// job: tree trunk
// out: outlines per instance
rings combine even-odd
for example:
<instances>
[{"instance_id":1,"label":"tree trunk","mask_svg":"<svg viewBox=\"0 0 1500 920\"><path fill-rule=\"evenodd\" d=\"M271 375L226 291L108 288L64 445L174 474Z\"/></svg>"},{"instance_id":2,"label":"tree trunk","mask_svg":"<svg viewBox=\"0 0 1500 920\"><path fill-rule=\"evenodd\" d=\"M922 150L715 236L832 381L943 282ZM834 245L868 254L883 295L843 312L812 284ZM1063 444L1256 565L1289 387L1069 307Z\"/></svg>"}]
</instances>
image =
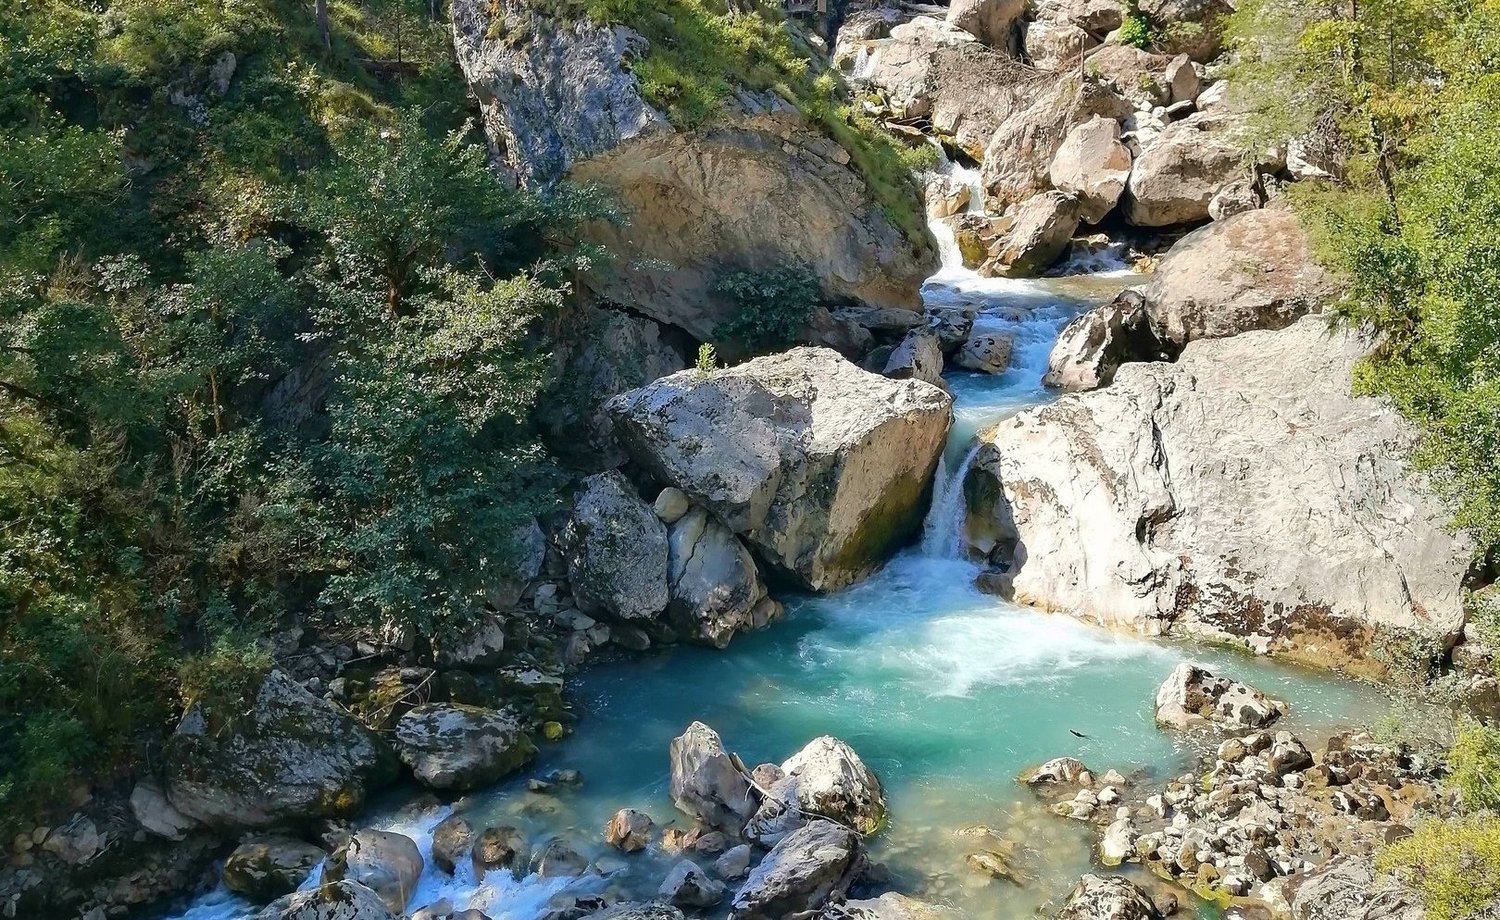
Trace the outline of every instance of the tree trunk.
<instances>
[{"instance_id":1,"label":"tree trunk","mask_svg":"<svg viewBox=\"0 0 1500 920\"><path fill-rule=\"evenodd\" d=\"M315 0L315 18L321 41L326 51L331 51L331 37L329 25L327 0Z\"/></svg>"}]
</instances>

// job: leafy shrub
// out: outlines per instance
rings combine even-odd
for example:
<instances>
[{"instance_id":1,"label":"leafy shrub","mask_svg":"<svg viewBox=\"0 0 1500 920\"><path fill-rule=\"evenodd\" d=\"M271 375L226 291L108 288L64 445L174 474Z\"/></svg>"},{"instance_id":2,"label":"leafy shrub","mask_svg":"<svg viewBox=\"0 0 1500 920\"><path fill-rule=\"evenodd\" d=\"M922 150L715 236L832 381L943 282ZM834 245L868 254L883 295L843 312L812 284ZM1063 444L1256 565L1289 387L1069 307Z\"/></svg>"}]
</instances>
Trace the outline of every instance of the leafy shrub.
<instances>
[{"instance_id":1,"label":"leafy shrub","mask_svg":"<svg viewBox=\"0 0 1500 920\"><path fill-rule=\"evenodd\" d=\"M695 363L695 368L699 374L709 374L718 368L718 360L715 347L710 343L701 343L698 350Z\"/></svg>"},{"instance_id":2,"label":"leafy shrub","mask_svg":"<svg viewBox=\"0 0 1500 920\"><path fill-rule=\"evenodd\" d=\"M1118 36L1119 41L1123 44L1135 47L1139 49L1146 49L1152 44L1152 37L1150 24L1139 10L1132 8L1122 23Z\"/></svg>"},{"instance_id":3,"label":"leafy shrub","mask_svg":"<svg viewBox=\"0 0 1500 920\"><path fill-rule=\"evenodd\" d=\"M1450 784L1459 791L1463 806L1470 811L1485 809L1500 812L1500 729L1478 723L1470 723L1462 728L1449 754Z\"/></svg>"},{"instance_id":4,"label":"leafy shrub","mask_svg":"<svg viewBox=\"0 0 1500 920\"><path fill-rule=\"evenodd\" d=\"M1430 920L1464 920L1500 899L1500 817L1475 817L1453 821L1429 821L1420 826L1413 835L1387 847L1377 858L1378 870L1395 874L1420 894Z\"/></svg>"},{"instance_id":5,"label":"leafy shrub","mask_svg":"<svg viewBox=\"0 0 1500 920\"><path fill-rule=\"evenodd\" d=\"M731 300L736 306L735 315L715 327L714 336L740 353L761 354L785 348L796 342L804 330L817 303L818 283L809 270L800 266L779 266L768 270L732 272L717 278L712 291Z\"/></svg>"}]
</instances>

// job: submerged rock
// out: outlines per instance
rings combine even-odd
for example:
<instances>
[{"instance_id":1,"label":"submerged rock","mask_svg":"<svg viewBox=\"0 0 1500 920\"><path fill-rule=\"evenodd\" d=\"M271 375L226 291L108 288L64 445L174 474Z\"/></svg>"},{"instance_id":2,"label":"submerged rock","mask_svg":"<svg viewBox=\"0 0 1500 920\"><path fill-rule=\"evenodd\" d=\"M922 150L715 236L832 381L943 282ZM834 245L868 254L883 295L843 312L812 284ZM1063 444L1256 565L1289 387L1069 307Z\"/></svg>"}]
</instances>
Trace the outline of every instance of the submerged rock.
<instances>
[{"instance_id":1,"label":"submerged rock","mask_svg":"<svg viewBox=\"0 0 1500 920\"><path fill-rule=\"evenodd\" d=\"M710 826L738 833L746 821L757 809L750 782L737 768L716 732L701 722L693 722L683 734L672 741L669 751L671 768L670 795L677 808Z\"/></svg>"},{"instance_id":2,"label":"submerged rock","mask_svg":"<svg viewBox=\"0 0 1500 920\"><path fill-rule=\"evenodd\" d=\"M872 899L851 900L828 906L820 916L822 920L939 920L954 916L952 912L898 893L889 892Z\"/></svg>"},{"instance_id":3,"label":"submerged rock","mask_svg":"<svg viewBox=\"0 0 1500 920\"><path fill-rule=\"evenodd\" d=\"M471 852L477 835L470 823L461 814L452 814L439 823L432 833L431 853L433 861L442 871L452 874L465 853Z\"/></svg>"},{"instance_id":4,"label":"submerged rock","mask_svg":"<svg viewBox=\"0 0 1500 920\"><path fill-rule=\"evenodd\" d=\"M1176 364L1126 364L1109 387L1021 413L986 433L967 480L970 542L1006 570L1004 586L1016 600L1151 634L1173 631L1234 642L1322 665L1379 674L1384 666L1372 651L1392 636L1406 636L1440 650L1451 644L1462 626L1461 586L1470 560L1467 542L1448 531L1443 506L1406 468L1416 433L1387 402L1348 395L1352 369L1373 343L1308 316L1287 329L1191 343Z\"/></svg>"},{"instance_id":5,"label":"submerged rock","mask_svg":"<svg viewBox=\"0 0 1500 920\"><path fill-rule=\"evenodd\" d=\"M1183 661L1157 690L1155 705L1155 718L1158 725L1181 729L1212 725L1229 730L1262 728L1276 721L1288 709L1285 702L1272 699L1254 688L1242 683L1214 675L1203 668Z\"/></svg>"},{"instance_id":6,"label":"submerged rock","mask_svg":"<svg viewBox=\"0 0 1500 920\"><path fill-rule=\"evenodd\" d=\"M410 767L418 781L434 789L463 791L487 785L517 770L536 755L537 750L513 713L457 704L425 704L410 710L397 724L395 734L399 756Z\"/></svg>"},{"instance_id":7,"label":"submerged rock","mask_svg":"<svg viewBox=\"0 0 1500 920\"><path fill-rule=\"evenodd\" d=\"M866 575L921 524L923 495L938 460L951 419L951 398L938 388L916 381L893 381L864 371L827 349L799 348L707 374L685 370L615 399L609 404L623 443L633 459L662 482L678 487L758 550L761 558L813 590L833 590Z\"/></svg>"},{"instance_id":8,"label":"submerged rock","mask_svg":"<svg viewBox=\"0 0 1500 920\"><path fill-rule=\"evenodd\" d=\"M347 881L354 882L373 891L391 912L398 915L402 913L423 871L424 861L415 843L409 838L397 833L368 829L363 829L352 835L348 842L329 858L323 870L323 879L334 882Z\"/></svg>"},{"instance_id":9,"label":"submerged rock","mask_svg":"<svg viewBox=\"0 0 1500 920\"><path fill-rule=\"evenodd\" d=\"M604 836L607 844L626 853L643 851L649 845L653 823L649 815L637 810L628 808L619 810L612 816L605 829Z\"/></svg>"},{"instance_id":10,"label":"submerged rock","mask_svg":"<svg viewBox=\"0 0 1500 920\"><path fill-rule=\"evenodd\" d=\"M481 880L489 869L508 868L524 862L525 839L518 829L509 825L486 828L473 843L471 851L471 862L477 879Z\"/></svg>"},{"instance_id":11,"label":"submerged rock","mask_svg":"<svg viewBox=\"0 0 1500 920\"><path fill-rule=\"evenodd\" d=\"M368 794L396 779L397 761L386 743L352 718L314 696L277 669L264 676L248 707L237 701L230 716L196 703L190 707L165 747L164 789L172 806L182 815L215 828L264 827L326 816L352 814L362 806Z\"/></svg>"},{"instance_id":12,"label":"submerged rock","mask_svg":"<svg viewBox=\"0 0 1500 920\"><path fill-rule=\"evenodd\" d=\"M792 832L778 843L752 872L734 898L731 915L736 920L783 920L819 909L831 900L842 896L856 877L864 862L860 836L850 829L826 820L816 820Z\"/></svg>"}]
</instances>

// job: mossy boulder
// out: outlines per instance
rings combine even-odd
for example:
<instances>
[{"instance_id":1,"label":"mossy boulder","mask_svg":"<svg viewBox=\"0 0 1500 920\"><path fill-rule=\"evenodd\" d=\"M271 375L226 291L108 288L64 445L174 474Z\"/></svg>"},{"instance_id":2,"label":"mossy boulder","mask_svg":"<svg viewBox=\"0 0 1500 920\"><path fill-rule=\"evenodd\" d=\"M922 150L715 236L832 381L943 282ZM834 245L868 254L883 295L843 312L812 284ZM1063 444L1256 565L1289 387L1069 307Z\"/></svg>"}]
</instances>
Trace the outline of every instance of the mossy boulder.
<instances>
[{"instance_id":1,"label":"mossy boulder","mask_svg":"<svg viewBox=\"0 0 1500 920\"><path fill-rule=\"evenodd\" d=\"M249 701L236 703L232 717L210 719L205 703L191 705L164 748L164 789L169 801L180 813L209 827L224 829L254 828L305 821L319 817L349 814L361 808L369 793L392 782L397 776L397 759L383 740L349 715L320 700L279 670L270 671L261 681Z\"/></svg>"}]
</instances>

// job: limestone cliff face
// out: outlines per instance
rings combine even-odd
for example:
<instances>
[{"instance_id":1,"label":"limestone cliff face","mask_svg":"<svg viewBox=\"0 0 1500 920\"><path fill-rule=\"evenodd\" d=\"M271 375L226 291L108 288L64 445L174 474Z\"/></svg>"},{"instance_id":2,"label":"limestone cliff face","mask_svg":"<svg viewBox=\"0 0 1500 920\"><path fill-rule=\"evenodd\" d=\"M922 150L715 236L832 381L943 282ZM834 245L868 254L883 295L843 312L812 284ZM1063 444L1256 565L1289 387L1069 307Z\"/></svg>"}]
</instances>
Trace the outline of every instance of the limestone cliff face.
<instances>
[{"instance_id":1,"label":"limestone cliff face","mask_svg":"<svg viewBox=\"0 0 1500 920\"><path fill-rule=\"evenodd\" d=\"M608 246L616 258L585 279L595 293L706 339L730 307L709 291L719 272L797 262L810 266L828 299L919 310L919 284L938 267L931 240L909 240L886 216L845 151L772 93L740 92L707 127L680 132L642 98L628 64L650 50L641 36L623 27L554 20L523 0L507 0L497 5L470 0L453 3L454 36L459 62L480 100L486 131L500 160L525 184L539 186L560 178L596 185L615 196L628 220L624 225L599 223L584 230L590 238Z\"/></svg>"}]
</instances>

